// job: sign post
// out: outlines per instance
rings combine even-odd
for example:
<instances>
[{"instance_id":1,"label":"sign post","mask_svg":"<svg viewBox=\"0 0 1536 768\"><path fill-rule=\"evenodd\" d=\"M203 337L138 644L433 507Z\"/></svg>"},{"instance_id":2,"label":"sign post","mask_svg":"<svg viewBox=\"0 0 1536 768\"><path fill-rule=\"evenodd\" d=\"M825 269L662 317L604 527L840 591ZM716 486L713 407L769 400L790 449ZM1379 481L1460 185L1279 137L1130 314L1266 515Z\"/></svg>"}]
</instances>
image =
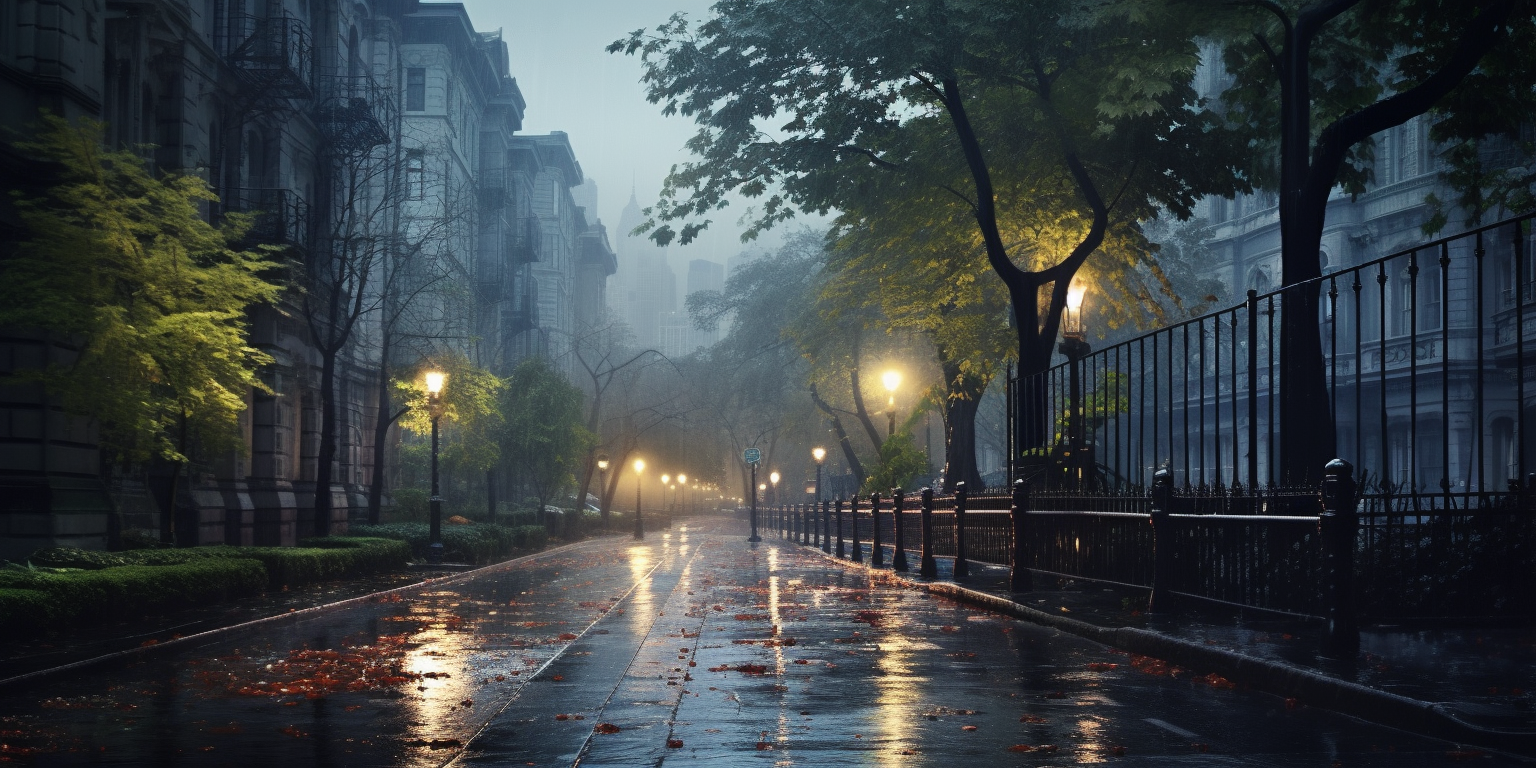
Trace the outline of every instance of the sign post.
<instances>
[{"instance_id":1,"label":"sign post","mask_svg":"<svg viewBox=\"0 0 1536 768\"><path fill-rule=\"evenodd\" d=\"M756 474L757 466L761 460L761 451L756 447L744 449L743 459L751 468L750 494L751 496L750 521L751 531L747 542L756 543L761 541L757 525L757 485Z\"/></svg>"}]
</instances>

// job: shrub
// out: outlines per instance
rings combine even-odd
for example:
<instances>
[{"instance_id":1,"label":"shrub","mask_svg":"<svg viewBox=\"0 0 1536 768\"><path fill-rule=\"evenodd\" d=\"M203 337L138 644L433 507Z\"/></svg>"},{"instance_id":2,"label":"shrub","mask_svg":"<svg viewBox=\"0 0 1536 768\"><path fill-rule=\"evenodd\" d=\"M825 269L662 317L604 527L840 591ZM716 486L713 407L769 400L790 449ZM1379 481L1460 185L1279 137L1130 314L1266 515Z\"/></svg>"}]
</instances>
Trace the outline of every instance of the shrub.
<instances>
[{"instance_id":1,"label":"shrub","mask_svg":"<svg viewBox=\"0 0 1536 768\"><path fill-rule=\"evenodd\" d=\"M260 592L267 582L267 573L262 563L252 558L208 558L167 566L130 565L96 570L56 573L37 571L7 570L0 580L0 625L41 629L104 619L131 617L167 608L210 603Z\"/></svg>"},{"instance_id":2,"label":"shrub","mask_svg":"<svg viewBox=\"0 0 1536 768\"><path fill-rule=\"evenodd\" d=\"M547 543L547 535L542 526L522 526L514 527L477 523L466 525L444 525L441 532L445 560L485 564L504 558L518 550L541 550ZM361 535L397 539L408 543L413 554L419 558L427 557L429 540L429 525L422 523L395 523L376 526L354 525L350 530Z\"/></svg>"},{"instance_id":3,"label":"shrub","mask_svg":"<svg viewBox=\"0 0 1536 768\"><path fill-rule=\"evenodd\" d=\"M37 551L28 560L35 565L99 570L135 566L163 567L217 559L249 559L259 561L264 567L268 585L273 589L400 569L410 558L409 548L401 542L386 538L348 537L325 537L303 541L301 547L233 547L221 545L176 549L142 550L114 553L68 548L56 548Z\"/></svg>"}]
</instances>

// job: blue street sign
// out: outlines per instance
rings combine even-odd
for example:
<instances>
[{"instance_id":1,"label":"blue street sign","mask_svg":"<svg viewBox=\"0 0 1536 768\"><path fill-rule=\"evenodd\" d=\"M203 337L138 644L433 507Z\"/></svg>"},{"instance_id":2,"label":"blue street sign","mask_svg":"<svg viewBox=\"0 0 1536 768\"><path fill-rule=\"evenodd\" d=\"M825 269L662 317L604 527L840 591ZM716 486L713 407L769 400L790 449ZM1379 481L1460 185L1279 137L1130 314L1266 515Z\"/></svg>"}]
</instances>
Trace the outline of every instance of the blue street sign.
<instances>
[{"instance_id":1,"label":"blue street sign","mask_svg":"<svg viewBox=\"0 0 1536 768\"><path fill-rule=\"evenodd\" d=\"M747 464L758 464L761 460L761 451L757 448L748 448L744 450L743 459Z\"/></svg>"}]
</instances>

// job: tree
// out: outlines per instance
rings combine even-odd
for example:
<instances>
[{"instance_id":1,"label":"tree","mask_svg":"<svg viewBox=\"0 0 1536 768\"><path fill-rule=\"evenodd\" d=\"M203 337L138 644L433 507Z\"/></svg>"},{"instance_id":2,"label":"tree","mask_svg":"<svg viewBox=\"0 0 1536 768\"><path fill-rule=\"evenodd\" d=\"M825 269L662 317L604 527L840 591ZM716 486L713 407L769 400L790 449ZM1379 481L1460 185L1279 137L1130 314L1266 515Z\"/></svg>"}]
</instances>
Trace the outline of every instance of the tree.
<instances>
[{"instance_id":1,"label":"tree","mask_svg":"<svg viewBox=\"0 0 1536 768\"><path fill-rule=\"evenodd\" d=\"M581 479L577 499L580 506L584 506L596 471L599 451L609 447L602 430L604 408L609 390L616 380L633 385L635 379L626 373L639 373L652 364L667 360L658 352L648 349L633 354L624 344L628 339L627 327L611 318L573 343L573 353L586 375L590 388L585 426L592 437L581 463ZM608 495L605 489L600 504L600 511L606 528L608 512ZM615 464L610 458L611 466L621 466L622 460Z\"/></svg>"},{"instance_id":2,"label":"tree","mask_svg":"<svg viewBox=\"0 0 1536 768\"><path fill-rule=\"evenodd\" d=\"M541 357L532 357L520 363L509 378L502 399L501 409L505 416L505 426L501 432L501 443L509 461L516 469L521 480L535 491L541 512L549 501L556 498L574 483L574 475L595 436L583 426L583 394Z\"/></svg>"},{"instance_id":3,"label":"tree","mask_svg":"<svg viewBox=\"0 0 1536 768\"><path fill-rule=\"evenodd\" d=\"M896 200L923 204L944 195L944 207L925 211L923 222L961 211L972 220L988 262L1007 287L1014 314L1021 374L1028 378L1048 368L1068 287L1082 265L1109 238L1137 241L1134 223L1162 210L1184 218L1200 195L1243 187L1235 172L1237 150L1196 96L1190 82L1199 56L1184 21L1189 14L1137 3L1085 7L1066 0L1029 2L935 0L918 8L893 0L727 0L714 6L715 17L695 27L677 15L650 37L641 29L608 49L643 56L649 100L696 119L701 128L689 146L700 158L674 170L652 215L654 240L692 239L732 194L765 199L747 236L787 219L798 209L818 212L864 210ZM1044 411L1044 392L1026 386L1023 406ZM1020 436L1025 445L1045 440L1044 430ZM1015 233L1028 242L1011 250L1008 236ZM783 121L770 133L766 121Z\"/></svg>"},{"instance_id":4,"label":"tree","mask_svg":"<svg viewBox=\"0 0 1536 768\"><path fill-rule=\"evenodd\" d=\"M1257 151L1247 173L1258 183L1278 191L1282 250L1283 303L1281 365L1285 386L1280 390L1281 476L1288 483L1314 485L1321 478L1322 456L1334 456L1336 434L1333 419L1316 419L1316 403L1326 401L1326 372L1317 321L1321 292L1306 282L1321 277L1319 255L1327 202L1336 186L1357 194L1371 180L1372 136L1439 107L1445 112L1437 137L1473 139L1528 115L1536 73L1536 17L1517 12L1514 0L1454 2L1439 0L1323 0L1303 3L1274 0L1247 0L1245 8L1217 23L1226 44L1225 62L1234 79L1223 95L1228 119L1248 132Z\"/></svg>"},{"instance_id":5,"label":"tree","mask_svg":"<svg viewBox=\"0 0 1536 768\"><path fill-rule=\"evenodd\" d=\"M176 482L196 446L206 453L240 449L238 418L249 390L265 390L256 373L271 359L248 344L246 309L275 301L281 289L271 278L278 270L272 250L242 251L231 248L251 225L250 217L231 214L221 226L209 225L200 208L218 199L201 179L186 175L151 176L139 154L103 148L103 124L85 121L75 127L59 117L45 116L38 139L17 146L55 164L58 181L41 199L17 199L19 215L31 237L0 264L0 326L37 329L78 351L70 361L18 376L35 378L70 411L90 417L100 428L102 447L126 463L157 459L173 464L169 498L162 512L161 540L172 541Z\"/></svg>"}]
</instances>

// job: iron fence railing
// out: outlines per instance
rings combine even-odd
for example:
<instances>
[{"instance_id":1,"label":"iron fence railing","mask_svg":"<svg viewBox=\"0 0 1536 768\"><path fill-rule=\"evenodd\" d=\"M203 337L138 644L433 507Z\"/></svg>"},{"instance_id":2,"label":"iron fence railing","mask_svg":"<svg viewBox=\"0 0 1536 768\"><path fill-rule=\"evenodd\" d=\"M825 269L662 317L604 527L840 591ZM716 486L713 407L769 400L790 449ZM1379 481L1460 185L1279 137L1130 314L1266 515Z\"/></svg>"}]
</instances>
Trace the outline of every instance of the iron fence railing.
<instances>
[{"instance_id":1,"label":"iron fence railing","mask_svg":"<svg viewBox=\"0 0 1536 768\"><path fill-rule=\"evenodd\" d=\"M1039 374L1009 380L1010 472L1041 488L1079 491L1076 501L1107 512L1123 508L1109 497L1144 498L1155 470L1168 468L1185 510L1206 514L1313 513L1312 489L1286 493L1280 465L1280 391L1290 385L1282 373L1280 336L1288 299L1296 307L1315 299L1327 399L1316 403L1316 419L1333 419L1338 456L1353 464L1364 498L1413 512L1500 507L1517 488L1530 484L1531 421L1536 411L1530 390L1536 322L1536 236L1530 215L1438 239L1270 293L1249 292L1245 302L1078 356Z\"/></svg>"}]
</instances>

